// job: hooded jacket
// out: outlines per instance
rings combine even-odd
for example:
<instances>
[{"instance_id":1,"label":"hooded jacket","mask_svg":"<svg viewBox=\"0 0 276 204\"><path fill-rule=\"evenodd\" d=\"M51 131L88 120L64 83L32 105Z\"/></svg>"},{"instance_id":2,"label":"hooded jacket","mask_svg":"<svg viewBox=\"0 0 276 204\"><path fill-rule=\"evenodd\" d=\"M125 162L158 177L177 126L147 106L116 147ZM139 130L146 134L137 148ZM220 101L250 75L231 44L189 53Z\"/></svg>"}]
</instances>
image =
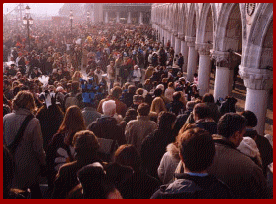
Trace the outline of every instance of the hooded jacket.
<instances>
[{"instance_id":1,"label":"hooded jacket","mask_svg":"<svg viewBox=\"0 0 276 204\"><path fill-rule=\"evenodd\" d=\"M177 180L170 184L161 186L159 190L152 195L151 199L229 199L233 198L233 195L227 186L222 182L217 179L213 176L209 175L203 177L197 176L193 176L186 174L177 174L176 176Z\"/></svg>"}]
</instances>

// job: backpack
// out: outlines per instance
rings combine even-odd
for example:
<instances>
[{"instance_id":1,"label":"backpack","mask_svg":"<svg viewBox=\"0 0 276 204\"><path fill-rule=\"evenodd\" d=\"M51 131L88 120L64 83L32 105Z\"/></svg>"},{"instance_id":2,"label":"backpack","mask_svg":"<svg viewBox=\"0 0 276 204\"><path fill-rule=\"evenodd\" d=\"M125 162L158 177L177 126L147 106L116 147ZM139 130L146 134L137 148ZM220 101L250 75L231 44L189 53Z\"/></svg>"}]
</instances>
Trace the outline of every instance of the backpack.
<instances>
[{"instance_id":1,"label":"backpack","mask_svg":"<svg viewBox=\"0 0 276 204\"><path fill-rule=\"evenodd\" d=\"M80 101L75 97L77 96L73 96L70 92L69 96L65 99L65 110L69 107L75 105L79 107L80 107Z\"/></svg>"}]
</instances>

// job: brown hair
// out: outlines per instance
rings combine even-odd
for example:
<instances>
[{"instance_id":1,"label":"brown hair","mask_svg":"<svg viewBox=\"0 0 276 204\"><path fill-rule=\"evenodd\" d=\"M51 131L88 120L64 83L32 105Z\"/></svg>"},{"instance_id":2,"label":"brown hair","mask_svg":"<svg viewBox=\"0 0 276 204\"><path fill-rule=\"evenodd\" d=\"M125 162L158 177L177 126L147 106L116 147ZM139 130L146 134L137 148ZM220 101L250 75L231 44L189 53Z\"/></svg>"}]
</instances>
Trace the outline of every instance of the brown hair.
<instances>
[{"instance_id":1,"label":"brown hair","mask_svg":"<svg viewBox=\"0 0 276 204\"><path fill-rule=\"evenodd\" d=\"M90 153L92 150L92 152L96 152L99 148L100 146L97 138L93 132L89 130L83 130L75 133L72 143L76 151L76 152L80 153L81 152Z\"/></svg>"},{"instance_id":2,"label":"brown hair","mask_svg":"<svg viewBox=\"0 0 276 204\"><path fill-rule=\"evenodd\" d=\"M180 153L183 159L183 161L188 169L189 170L193 172L200 172L207 169L212 164L215 154L216 150L215 149L215 145L212 137L210 133L207 131L203 129L199 128L192 128L194 129L189 129L184 132L183 134L179 135L177 143L178 143L180 151Z\"/></svg>"},{"instance_id":3,"label":"brown hair","mask_svg":"<svg viewBox=\"0 0 276 204\"><path fill-rule=\"evenodd\" d=\"M81 130L85 130L86 129L84 121L80 108L77 106L70 106L66 111L65 116L61 125L60 126L58 131L56 132L59 133L68 133L65 138L64 140L65 144L70 145L72 144L72 140L75 133Z\"/></svg>"},{"instance_id":4,"label":"brown hair","mask_svg":"<svg viewBox=\"0 0 276 204\"><path fill-rule=\"evenodd\" d=\"M140 117L141 116L148 116L150 111L150 106L146 103L141 103L138 107L137 111Z\"/></svg>"},{"instance_id":5,"label":"brown hair","mask_svg":"<svg viewBox=\"0 0 276 204\"><path fill-rule=\"evenodd\" d=\"M142 161L140 156L137 150L134 145L128 144L124 144L126 145L121 145L116 151L114 155L114 162L116 162L121 165L128 166L132 167L134 171L139 171L141 166Z\"/></svg>"},{"instance_id":6,"label":"brown hair","mask_svg":"<svg viewBox=\"0 0 276 204\"><path fill-rule=\"evenodd\" d=\"M34 98L32 93L24 90L25 91L19 91L15 97L12 102L13 108L15 110L17 110L21 108L26 109L33 111L36 107Z\"/></svg>"}]
</instances>

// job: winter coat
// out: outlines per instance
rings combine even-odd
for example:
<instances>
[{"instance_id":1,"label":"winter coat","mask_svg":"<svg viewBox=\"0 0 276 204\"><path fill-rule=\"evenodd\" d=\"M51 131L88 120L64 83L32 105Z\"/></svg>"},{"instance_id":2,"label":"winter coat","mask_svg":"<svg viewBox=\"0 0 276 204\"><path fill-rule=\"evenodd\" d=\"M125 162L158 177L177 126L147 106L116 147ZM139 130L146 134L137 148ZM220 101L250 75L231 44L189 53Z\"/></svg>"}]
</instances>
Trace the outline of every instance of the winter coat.
<instances>
[{"instance_id":1,"label":"winter coat","mask_svg":"<svg viewBox=\"0 0 276 204\"><path fill-rule=\"evenodd\" d=\"M86 127L93 122L97 120L96 119L101 117L101 114L97 112L94 108L90 107L85 107L82 111L83 119L84 117L85 125Z\"/></svg>"},{"instance_id":2,"label":"winter coat","mask_svg":"<svg viewBox=\"0 0 276 204\"><path fill-rule=\"evenodd\" d=\"M259 199L268 198L267 183L265 177L263 176L262 169L257 166L249 157L237 150L233 143L229 141L225 138L219 135L213 135L214 143L215 141L216 152L213 163L210 168L207 169L208 173L215 176L222 181L227 184L236 196L241 199Z\"/></svg>"},{"instance_id":3,"label":"winter coat","mask_svg":"<svg viewBox=\"0 0 276 204\"><path fill-rule=\"evenodd\" d=\"M133 144L137 149L140 153L141 145L143 140L147 135L151 133L156 129L157 129L157 125L155 122L151 121L150 121L148 116L139 116L138 115L137 120L133 120L127 123L127 125L125 129L125 133L128 145L129 144Z\"/></svg>"},{"instance_id":4,"label":"winter coat","mask_svg":"<svg viewBox=\"0 0 276 204\"><path fill-rule=\"evenodd\" d=\"M204 119L196 121L196 125L200 128L204 129L210 132L210 134L217 134L217 124L211 119Z\"/></svg>"},{"instance_id":5,"label":"winter coat","mask_svg":"<svg viewBox=\"0 0 276 204\"><path fill-rule=\"evenodd\" d=\"M251 129L247 129L245 135L244 133L244 137L251 137L256 143L259 150L262 162L263 168L263 172L266 178L267 172L267 167L272 161L273 163L273 149L269 142L267 138L262 136L258 134L256 130Z\"/></svg>"},{"instance_id":6,"label":"winter coat","mask_svg":"<svg viewBox=\"0 0 276 204\"><path fill-rule=\"evenodd\" d=\"M90 130L99 138L111 139L118 142L119 145L126 144L125 134L124 133L122 127L119 126L115 118L106 116L101 116L103 117L99 118L94 122L90 124L87 128L89 130Z\"/></svg>"},{"instance_id":7,"label":"winter coat","mask_svg":"<svg viewBox=\"0 0 276 204\"><path fill-rule=\"evenodd\" d=\"M172 143L168 145L166 149L167 151L163 156L160 162L160 164L157 170L159 179L160 179L163 184L167 184L173 182L173 176L177 166L178 166L180 159L179 155L179 151L177 147L176 147L174 143Z\"/></svg>"},{"instance_id":8,"label":"winter coat","mask_svg":"<svg viewBox=\"0 0 276 204\"><path fill-rule=\"evenodd\" d=\"M167 145L175 141L175 133L170 129L160 129L158 128L144 139L141 146L141 156L143 163L145 167L148 171L148 174L156 178L158 178L157 170L161 160L166 150Z\"/></svg>"},{"instance_id":9,"label":"winter coat","mask_svg":"<svg viewBox=\"0 0 276 204\"><path fill-rule=\"evenodd\" d=\"M46 156L43 147L43 142L41 128L40 124L38 119L34 118L27 125L23 135L22 139L17 148L14 154L15 168L15 172L14 177L12 181L12 187L22 189L26 189L26 188L36 184L39 182L40 168L41 165L46 165L45 156ZM24 109L19 109L12 113L8 114L3 117L3 144L7 146L13 142L16 135L23 122L27 116L31 114L30 110Z\"/></svg>"},{"instance_id":10,"label":"winter coat","mask_svg":"<svg viewBox=\"0 0 276 204\"><path fill-rule=\"evenodd\" d=\"M234 198L234 196L226 185L215 177L210 175L204 176L203 177L199 176L192 176L188 174L176 174L177 180L170 184L161 186L159 190L154 193L151 199L229 199Z\"/></svg>"}]
</instances>

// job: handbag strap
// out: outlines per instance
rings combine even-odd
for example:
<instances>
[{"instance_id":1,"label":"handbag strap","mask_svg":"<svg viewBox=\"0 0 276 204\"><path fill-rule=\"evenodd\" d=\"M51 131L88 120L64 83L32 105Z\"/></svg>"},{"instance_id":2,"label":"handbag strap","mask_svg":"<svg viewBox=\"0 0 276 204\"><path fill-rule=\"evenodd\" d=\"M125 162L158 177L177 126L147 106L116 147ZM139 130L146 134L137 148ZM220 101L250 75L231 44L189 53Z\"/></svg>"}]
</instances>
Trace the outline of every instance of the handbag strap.
<instances>
[{"instance_id":1,"label":"handbag strap","mask_svg":"<svg viewBox=\"0 0 276 204\"><path fill-rule=\"evenodd\" d=\"M11 153L14 154L23 137L24 132L28 124L28 123L35 117L31 114L27 116L23 122L17 133L17 135L16 135L14 140L11 144L7 146Z\"/></svg>"}]
</instances>

